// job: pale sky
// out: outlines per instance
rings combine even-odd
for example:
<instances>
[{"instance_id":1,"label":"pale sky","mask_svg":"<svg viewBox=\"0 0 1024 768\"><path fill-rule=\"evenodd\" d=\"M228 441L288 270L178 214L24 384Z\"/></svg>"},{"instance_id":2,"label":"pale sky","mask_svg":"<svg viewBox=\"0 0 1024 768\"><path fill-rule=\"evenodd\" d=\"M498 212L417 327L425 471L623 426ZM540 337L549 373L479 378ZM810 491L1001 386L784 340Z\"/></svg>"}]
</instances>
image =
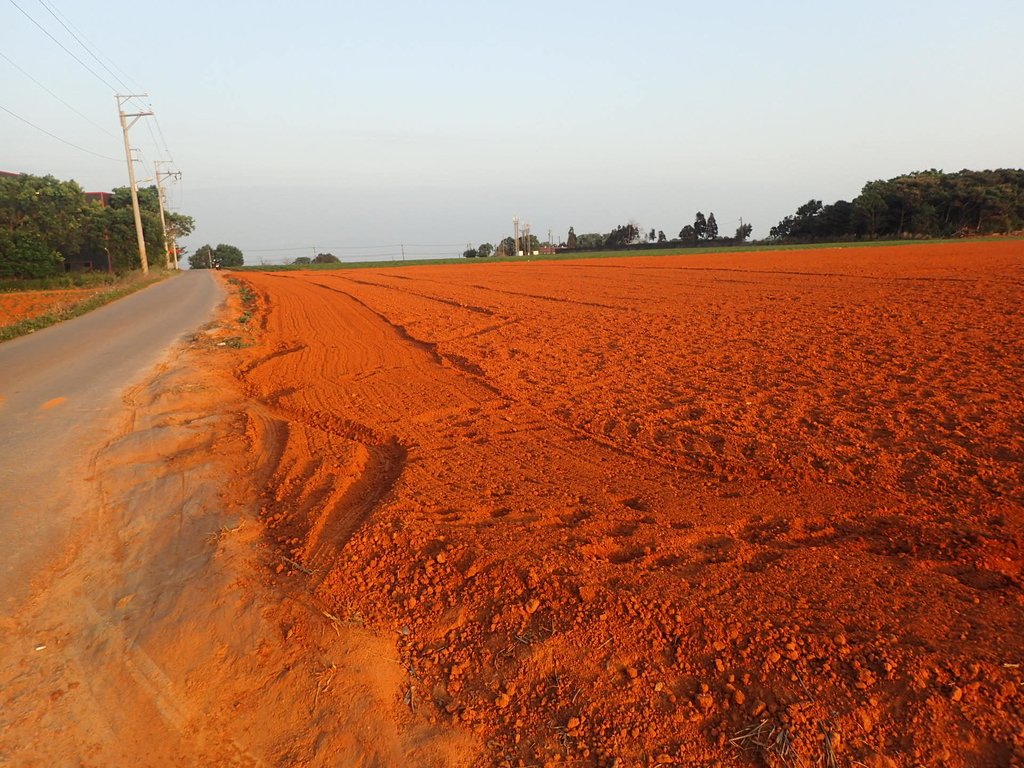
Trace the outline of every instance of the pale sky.
<instances>
[{"instance_id":1,"label":"pale sky","mask_svg":"<svg viewBox=\"0 0 1024 768\"><path fill-rule=\"evenodd\" d=\"M143 153L139 176L145 179L166 145L183 178L170 192L171 202L198 220L187 247L223 242L241 246L250 262L311 254L312 247L352 259L398 252L391 244L443 244L408 249L409 254L456 255L467 243L496 242L509 233L516 213L541 237L609 230L630 220L673 236L699 211L715 213L722 234L731 234L743 216L758 237L807 199L853 199L866 181L915 170L1024 167L1024 4L1020 0L807 2L528 1L516 3L178 1L158 4L106 0L0 0L0 106L103 159L61 143L0 110L0 169L73 178L90 192L128 183L112 85L147 93L160 126L144 118L130 134ZM81 47L47 9L56 11L108 68ZM85 63L78 63L18 10L19 6ZM14 65L75 108L73 112Z\"/></svg>"}]
</instances>

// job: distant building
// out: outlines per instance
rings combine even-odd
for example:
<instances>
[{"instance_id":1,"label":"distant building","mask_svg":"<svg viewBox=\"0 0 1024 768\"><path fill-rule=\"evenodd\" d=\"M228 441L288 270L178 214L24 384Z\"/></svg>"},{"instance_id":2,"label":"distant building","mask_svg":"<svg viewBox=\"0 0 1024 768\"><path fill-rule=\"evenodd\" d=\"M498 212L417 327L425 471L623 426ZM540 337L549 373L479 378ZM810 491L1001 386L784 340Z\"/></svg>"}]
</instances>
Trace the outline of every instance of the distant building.
<instances>
[{"instance_id":1,"label":"distant building","mask_svg":"<svg viewBox=\"0 0 1024 768\"><path fill-rule=\"evenodd\" d=\"M112 196L112 192L85 192L84 195L87 201L96 201L100 203L101 207L105 208L110 206Z\"/></svg>"}]
</instances>

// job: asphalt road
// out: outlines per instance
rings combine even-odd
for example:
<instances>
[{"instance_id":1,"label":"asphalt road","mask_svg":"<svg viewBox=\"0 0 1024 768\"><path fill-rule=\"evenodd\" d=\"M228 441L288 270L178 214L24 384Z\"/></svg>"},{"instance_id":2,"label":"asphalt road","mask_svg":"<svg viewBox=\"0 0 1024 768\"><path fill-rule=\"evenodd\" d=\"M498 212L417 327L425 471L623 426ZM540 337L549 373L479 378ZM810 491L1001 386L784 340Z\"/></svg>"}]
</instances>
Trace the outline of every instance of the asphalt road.
<instances>
[{"instance_id":1,"label":"asphalt road","mask_svg":"<svg viewBox=\"0 0 1024 768\"><path fill-rule=\"evenodd\" d=\"M155 366L176 342L208 320L224 294L210 272L185 272L78 318L0 345L0 609L11 606L26 595L33 578L50 557L59 553L62 538L72 532L76 519L74 487L81 487L83 462L107 437L121 405L121 393Z\"/></svg>"}]
</instances>

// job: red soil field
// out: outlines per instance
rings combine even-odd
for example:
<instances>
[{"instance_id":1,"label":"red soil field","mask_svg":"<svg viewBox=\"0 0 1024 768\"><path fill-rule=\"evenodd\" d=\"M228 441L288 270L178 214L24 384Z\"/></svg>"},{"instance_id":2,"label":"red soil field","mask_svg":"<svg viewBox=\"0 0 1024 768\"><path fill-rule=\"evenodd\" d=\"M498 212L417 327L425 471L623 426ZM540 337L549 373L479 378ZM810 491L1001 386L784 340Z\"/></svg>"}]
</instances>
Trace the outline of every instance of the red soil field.
<instances>
[{"instance_id":1,"label":"red soil field","mask_svg":"<svg viewBox=\"0 0 1024 768\"><path fill-rule=\"evenodd\" d=\"M472 734L480 745L477 765L730 765L1003 766L1024 764L1024 338L1024 242L1007 241L714 255L236 275L256 292L260 329L236 378L271 416L249 422L252 448L275 457L260 507L279 578L307 585L324 611L341 621L358 621L394 643L408 677L403 702L438 725Z\"/></svg>"},{"instance_id":2,"label":"red soil field","mask_svg":"<svg viewBox=\"0 0 1024 768\"><path fill-rule=\"evenodd\" d=\"M70 290L58 290L0 293L0 327L5 327L30 318L35 318L76 304L95 294L98 289L74 289Z\"/></svg>"}]
</instances>

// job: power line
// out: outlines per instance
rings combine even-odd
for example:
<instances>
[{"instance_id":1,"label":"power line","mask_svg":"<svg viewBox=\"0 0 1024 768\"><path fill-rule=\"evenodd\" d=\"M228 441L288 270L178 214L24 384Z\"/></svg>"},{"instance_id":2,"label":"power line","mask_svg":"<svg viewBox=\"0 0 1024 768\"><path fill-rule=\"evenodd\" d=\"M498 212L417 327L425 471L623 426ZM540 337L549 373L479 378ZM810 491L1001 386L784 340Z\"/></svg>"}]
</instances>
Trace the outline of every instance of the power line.
<instances>
[{"instance_id":1,"label":"power line","mask_svg":"<svg viewBox=\"0 0 1024 768\"><path fill-rule=\"evenodd\" d=\"M127 85L102 61L93 52L82 40L55 12L44 0L39 0L39 2L50 14L79 44L87 53L121 85L126 92L132 89Z\"/></svg>"},{"instance_id":2,"label":"power line","mask_svg":"<svg viewBox=\"0 0 1024 768\"><path fill-rule=\"evenodd\" d=\"M80 146L64 139L42 128L1 105L0 109L9 114L13 117L35 129L65 144L88 154L108 160L120 162L117 158L113 158L93 151Z\"/></svg>"},{"instance_id":3,"label":"power line","mask_svg":"<svg viewBox=\"0 0 1024 768\"><path fill-rule=\"evenodd\" d=\"M152 141L155 152L159 155L160 147L157 141L152 126L152 120L146 120L145 123L150 137ZM155 115L151 115L152 116L155 120Z\"/></svg>"},{"instance_id":4,"label":"power line","mask_svg":"<svg viewBox=\"0 0 1024 768\"><path fill-rule=\"evenodd\" d=\"M116 93L117 89L46 29L15 0L8 1L55 43L101 83ZM57 13L45 0L39 0L40 4L83 49L127 91L131 90L118 75L111 70L82 39ZM140 106L141 113L147 111L146 106L134 95L128 98L137 102ZM164 148L169 158L170 154L164 139ZM158 151L159 146L154 136L152 140ZM152 137L152 127L148 128Z\"/></svg>"},{"instance_id":5,"label":"power line","mask_svg":"<svg viewBox=\"0 0 1024 768\"><path fill-rule=\"evenodd\" d=\"M170 159L173 163L173 157L169 149L168 145L157 116L154 113L153 117L153 121L156 125L158 133L161 139L163 145L163 149L168 159Z\"/></svg>"},{"instance_id":6,"label":"power line","mask_svg":"<svg viewBox=\"0 0 1024 768\"><path fill-rule=\"evenodd\" d=\"M0 50L0 56L20 72L58 101L66 107L103 132L111 138L116 138L116 136L105 128L101 126L76 108L64 100L12 60Z\"/></svg>"},{"instance_id":7,"label":"power line","mask_svg":"<svg viewBox=\"0 0 1024 768\"><path fill-rule=\"evenodd\" d=\"M8 0L16 8L38 28L74 59L91 74L113 92L118 90L97 73L55 37L30 15L14 0Z\"/></svg>"},{"instance_id":8,"label":"power line","mask_svg":"<svg viewBox=\"0 0 1024 768\"><path fill-rule=\"evenodd\" d=\"M8 1L47 36L100 82L112 91L117 92L117 88L113 86L59 40L26 11L14 0ZM61 19L43 0L39 0L40 3L83 48L91 56L98 61L101 66L113 75L115 80L124 85L123 81L105 65ZM138 97L131 97L140 105L142 112L146 109ZM125 90L130 90L126 85Z\"/></svg>"},{"instance_id":9,"label":"power line","mask_svg":"<svg viewBox=\"0 0 1024 768\"><path fill-rule=\"evenodd\" d=\"M147 121L147 127L155 149L159 152L161 151L166 159L176 166L177 165L170 150L158 118L155 112L154 113L151 104L148 108L151 113L152 121ZM155 123L157 132L160 137L160 142L158 142L151 126L150 122Z\"/></svg>"},{"instance_id":10,"label":"power line","mask_svg":"<svg viewBox=\"0 0 1024 768\"><path fill-rule=\"evenodd\" d=\"M55 5L51 2L48 10L51 10L61 17L75 32L98 53L112 65L114 69L118 71L122 75L131 83L133 83L131 90L141 91L144 90L135 83L132 78L119 67L110 57L105 55L94 43L81 32L70 19L57 9ZM123 83L115 74L116 79ZM79 40L79 41L81 45L81 40ZM107 71L110 72L109 68Z\"/></svg>"}]
</instances>

